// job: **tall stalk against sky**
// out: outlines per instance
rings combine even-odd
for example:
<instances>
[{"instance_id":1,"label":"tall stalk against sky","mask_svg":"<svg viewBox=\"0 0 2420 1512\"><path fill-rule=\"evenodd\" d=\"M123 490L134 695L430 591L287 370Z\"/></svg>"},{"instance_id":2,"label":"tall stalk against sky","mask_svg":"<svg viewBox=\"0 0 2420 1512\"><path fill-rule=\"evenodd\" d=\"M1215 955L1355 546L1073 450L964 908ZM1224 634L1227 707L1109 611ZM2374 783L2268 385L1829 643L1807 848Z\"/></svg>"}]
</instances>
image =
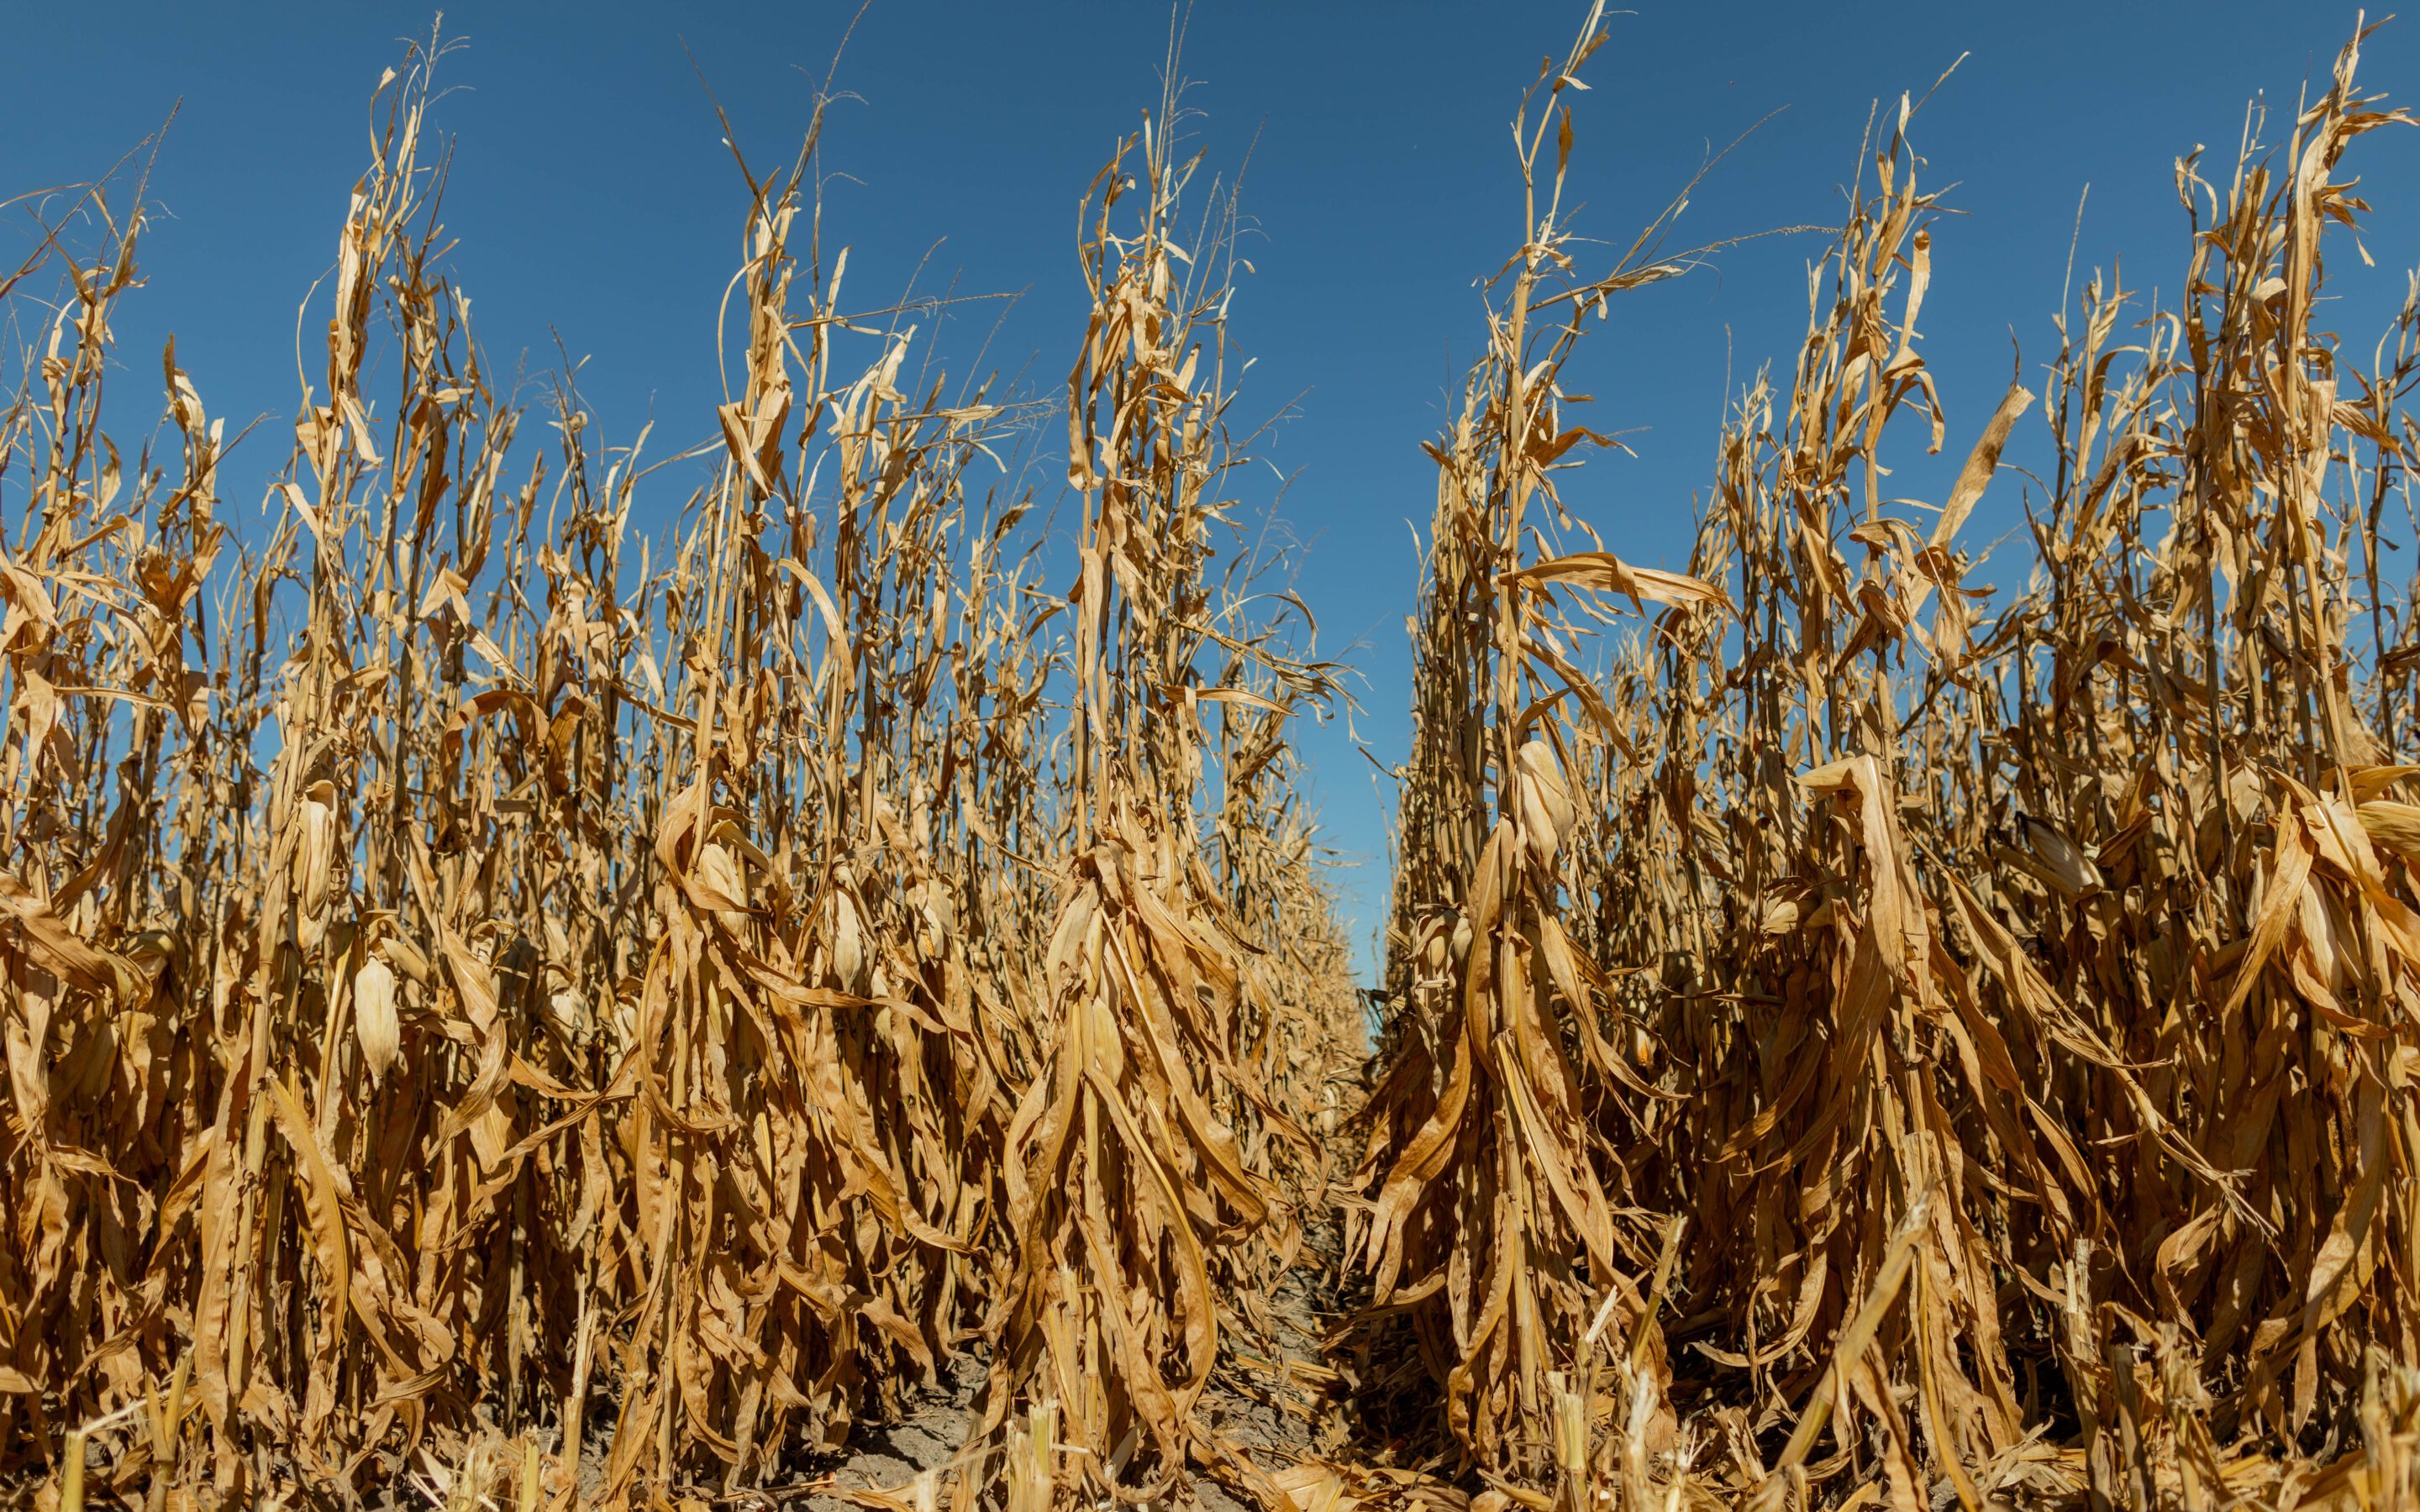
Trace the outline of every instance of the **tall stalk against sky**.
<instances>
[{"instance_id":1,"label":"tall stalk against sky","mask_svg":"<svg viewBox=\"0 0 2420 1512\"><path fill-rule=\"evenodd\" d=\"M1575 529L1554 476L1604 439L1574 420L1558 375L1590 320L1613 295L1680 273L1684 264L1656 256L1663 223L1645 231L1608 274L1582 277L1563 203L1580 69L1607 39L1599 6L1560 64L1549 60L1515 118L1526 240L1494 283L1486 353L1469 376L1456 425L1430 450L1440 469L1416 648L1413 759L1403 773L1401 853L1389 934L1390 1058L1373 1105L1377 1123L1365 1173L1377 1191L1362 1242L1381 1307L1403 1295L1454 1437L1482 1462L1516 1464L1518 1446L1550 1441L1564 1381L1590 1369L1599 1340L1652 1383L1668 1371L1647 1277L1658 1240L1629 1192L1620 1149L1633 1137L1628 1100L1649 1094L1605 1029L1606 978L1575 946L1563 918L1565 845L1577 820L1569 771L1594 740L1596 695L1578 668L1564 604L1610 594L1704 606L1719 595L1693 579L1631 568L1603 550L1557 555L1539 544Z\"/></svg>"}]
</instances>

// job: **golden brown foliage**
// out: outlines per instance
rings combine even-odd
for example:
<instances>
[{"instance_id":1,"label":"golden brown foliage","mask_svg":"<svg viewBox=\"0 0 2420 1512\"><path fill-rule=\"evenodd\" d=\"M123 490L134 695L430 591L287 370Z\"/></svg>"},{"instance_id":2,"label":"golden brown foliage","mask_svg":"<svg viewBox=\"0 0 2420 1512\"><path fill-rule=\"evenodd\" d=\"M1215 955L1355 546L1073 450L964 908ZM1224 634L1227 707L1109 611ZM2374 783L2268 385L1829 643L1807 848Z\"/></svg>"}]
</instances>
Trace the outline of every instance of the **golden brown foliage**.
<instances>
[{"instance_id":1,"label":"golden brown foliage","mask_svg":"<svg viewBox=\"0 0 2420 1512\"><path fill-rule=\"evenodd\" d=\"M1528 565L1516 532L1523 488L1586 434L1536 417L1564 348L1523 325L1535 269L1562 268L1560 221L1534 213L1464 420L1444 444L1389 956L1391 1063L1372 1130L1370 1247L1380 1302L1410 1307L1454 1440L1489 1471L1627 1504L2220 1506L2238 1497L2385 1504L2412 1496L2416 1129L2409 1064L2420 1048L2420 887L2397 751L2413 737L2411 658L2381 582L2383 508L2407 481L2412 304L2365 373L2311 320L2323 285L2322 229L2362 213L2338 160L2364 131L2407 121L2355 87L2357 40L2273 152L2257 108L2226 186L2179 162L2192 259L2180 308L2128 313L2134 297L2095 279L2048 369L2049 473L2024 501L2035 550L2027 581L1997 613L1960 535L2036 395L2012 383L1938 503L1888 500L1880 483L1910 421L1937 452L1948 424L1915 338L1933 261L1907 100L1871 150L1847 222L1809 283L1809 328L1784 380L1756 379L1735 410L1687 578L1651 576L1595 554ZM1559 659L1570 637L1524 595L1548 582L1547 604L1609 592L1668 604L1599 691Z\"/></svg>"},{"instance_id":2,"label":"golden brown foliage","mask_svg":"<svg viewBox=\"0 0 2420 1512\"><path fill-rule=\"evenodd\" d=\"M1938 208L1906 99L1866 151L1791 363L1739 394L1685 574L1618 558L1567 497L1595 433L1562 383L1582 335L1620 294L1686 271L1665 214L1597 273L1567 204L1578 77L1606 39L1602 4L1521 102L1523 226L1436 466L1374 1068L1290 735L1334 690L1264 561L1234 549L1249 439L1232 428L1234 202L1176 148L1172 94L1091 185L1078 235L1088 316L1062 408L948 383L906 310L852 316L815 199L816 130L785 169L752 170L721 330L724 387L675 529L651 532L645 437L609 446L566 376L529 416L495 381L444 263L430 45L382 82L287 452L257 524L227 518L229 439L168 347L163 427L129 459L109 430L114 318L140 285L143 186L81 191L0 290L22 341L0 370L0 1462L44 1504L240 1505L404 1489L442 1506L736 1504L970 1358L986 1379L971 1434L946 1470L860 1499L925 1512L1168 1500L1205 1470L1280 1512L1706 1506L2389 1506L2420 1500L2420 650L2384 558L2410 509L2420 280L2368 363L2314 321L2362 203L2345 161L2366 131L2412 122L2356 87L2359 37L2273 149L2257 107L2224 185L2180 160L2187 275L2171 308L2096 276L1926 500L1886 498L1953 429L1918 345ZM1215 1390L1286 1402L1333 1373L1362 1388L1291 1466L1213 1426ZM1063 594L1014 468L1039 418L1063 419L1074 549ZM1371 1288L1326 1369L1286 1354L1307 1273L1348 1265ZM1969 527L2016 488L2031 549L1978 563Z\"/></svg>"},{"instance_id":3,"label":"golden brown foliage","mask_svg":"<svg viewBox=\"0 0 2420 1512\"><path fill-rule=\"evenodd\" d=\"M1085 527L1081 585L1064 601L1037 592L1015 494L975 490L1020 416L918 365L914 326L849 316L817 247L814 147L749 190L706 476L668 541L644 530L642 442L607 448L567 382L551 395L551 455L524 444L444 271L428 131L435 46L380 85L373 158L344 221L320 378L306 389L258 531L222 523L225 433L168 350L169 446L127 461L103 426L113 312L132 290L145 215L93 189L9 286L12 300L55 273L61 292L0 424L8 725L0 760L8 1108L0 1149L0 1463L85 1477L87 1441L115 1457L81 1489L230 1504L414 1480L431 1497L643 1504L678 1486L731 1491L775 1475L971 1349L993 1360L992 1434L968 1447L963 1497L1018 1462L1047 1488L1173 1476L1190 1458L1254 1473L1196 1426L1191 1407L1218 1358L1211 1247L1226 1291L1274 1284L1310 1162L1283 1109L1357 1011L1306 830L1208 856L1204 778L1225 772L1231 825L1292 810L1282 720L1322 680L1204 575L1224 532L1223 343L1187 334L1223 291L1172 283L1165 240L1185 173L1152 145L1143 240L1111 235L1123 168L1109 171L1085 251L1096 309L1070 400ZM1313 974L1279 991L1264 955Z\"/></svg>"}]
</instances>

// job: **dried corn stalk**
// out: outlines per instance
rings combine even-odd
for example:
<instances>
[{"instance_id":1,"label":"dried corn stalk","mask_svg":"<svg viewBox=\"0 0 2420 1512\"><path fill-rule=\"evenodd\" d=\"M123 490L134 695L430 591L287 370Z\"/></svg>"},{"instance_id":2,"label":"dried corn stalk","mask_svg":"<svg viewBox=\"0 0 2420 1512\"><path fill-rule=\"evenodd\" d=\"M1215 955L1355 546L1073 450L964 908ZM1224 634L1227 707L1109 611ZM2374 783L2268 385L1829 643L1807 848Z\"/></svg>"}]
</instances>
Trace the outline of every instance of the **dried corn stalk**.
<instances>
[{"instance_id":1,"label":"dried corn stalk","mask_svg":"<svg viewBox=\"0 0 2420 1512\"><path fill-rule=\"evenodd\" d=\"M1010 1291L1011 1115L1055 1049L1047 952L1073 824L1063 724L1045 695L1068 649L1033 608L1021 501L971 501L1004 409L917 366L913 329L850 319L840 274L800 255L814 150L750 191L717 466L669 544L633 529L642 445L604 448L567 379L551 394L551 455L514 446L522 415L492 389L435 234L442 177L423 157L435 46L384 83L372 166L352 193L331 288L324 377L306 391L262 536L239 552L217 521L224 433L168 352L172 452L125 460L101 428L105 345L143 225L95 191L45 255L96 236L0 424L0 484L9 498L5 778L8 1103L0 1182L20 1242L0 1257L0 1433L53 1455L60 1433L190 1367L194 1407L118 1465L116 1485L256 1501L272 1472L335 1486L485 1444L473 1410L605 1445L603 1496L622 1504L710 1475L736 1489L834 1442L978 1335ZM1233 979L1228 936L1193 919L1200 855L1185 841L1174 928ZM1244 1044L1249 1026L1220 1018L1207 1043ZM544 1478L568 1494L573 1461L558 1454ZM1304 887L1284 866L1247 888Z\"/></svg>"},{"instance_id":2,"label":"dried corn stalk","mask_svg":"<svg viewBox=\"0 0 2420 1512\"><path fill-rule=\"evenodd\" d=\"M1068 380L1068 482L1083 497L1072 654L1068 846L1033 1010L1037 1065L1008 1129L1006 1220L1016 1266L998 1300L986 1430L1001 1432L1016 1404L1054 1404L1065 1441L1081 1451L1061 1472L1068 1483L1159 1496L1193 1458L1255 1481L1254 1468L1196 1421L1195 1410L1218 1360L1221 1278L1238 1273L1215 1254L1281 1220L1275 1185L1235 1134L1233 1117L1258 1088L1236 1057L1274 1009L1205 857L1200 810L1205 765L1204 709L1232 703L1282 707L1251 689L1214 685L1203 660L1216 644L1249 652L1255 642L1217 633L1208 567L1233 502L1219 493L1241 458L1226 434L1230 206L1216 193L1189 249L1177 240L1179 202L1200 161L1176 158L1165 107L1094 181L1079 248L1093 308L1085 343ZM1259 1115L1289 1122L1262 1096Z\"/></svg>"},{"instance_id":3,"label":"dried corn stalk","mask_svg":"<svg viewBox=\"0 0 2420 1512\"><path fill-rule=\"evenodd\" d=\"M1606 966L1621 1014L1577 1022L1566 1038L1615 1037L1646 1097L1627 1119L1581 1118L1641 1209L1688 1217L1672 1259L1669 1381L1619 1361L1580 1396L1590 1446L1561 1419L1489 1442L1445 1390L1444 1417L1494 1466L1640 1504L1714 1501L2219 1505L2307 1479L2356 1498L2408 1477L2409 1287L2385 1257L2410 1248L2411 1092L2401 1064L2420 994L2406 923L2415 903L2398 752L2415 740L2408 615L2381 577L2384 506L2405 489L2412 432L2395 399L2418 371L2410 301L2364 373L2317 329L2323 227L2361 216L2338 159L2364 131L2405 120L2354 87L2355 42L2273 161L2257 109L2223 191L2183 159L2177 177L2194 232L2183 303L2121 332L2133 295L2097 278L2060 326L2042 408L2016 382L1982 424L1947 493L1914 511L1881 487L1905 432L1941 448L1948 424L1916 344L1934 267L1903 100L1809 289L1809 328L1784 380L1750 384L1729 428L1689 571L1733 604L1737 620L1671 612L1573 692L1603 733L1576 764L1497 758L1529 779L1528 863L1560 858L1574 956ZM1397 1059L1381 1118L1435 1104L1431 995L1459 986L1484 938L1435 902L1475 868L1473 716L1488 700L1450 655L1469 617L1430 609L1413 773L1462 770L1406 788L1391 980ZM1994 613L1962 531L2030 414L2048 415L2023 589ZM1602 1340L1569 1311L1543 1314L1542 1365ZM1678 1439L1631 1427L1655 1387L1688 1404ZM2364 1443L2325 1471L2295 1459L2329 1447L2319 1425L2359 1421ZM1440 533L1432 583L1467 582ZM1477 1262L1443 1277L1447 1300L1476 1294ZM1576 1266L1585 1247L1563 1238L1548 1262Z\"/></svg>"},{"instance_id":4,"label":"dried corn stalk","mask_svg":"<svg viewBox=\"0 0 2420 1512\"><path fill-rule=\"evenodd\" d=\"M1548 1378L1589 1368L1592 1320L1626 1344L1656 1387L1668 1367L1642 1274L1652 1268L1653 1229L1642 1226L1623 1154L1654 1091L1641 1083L1604 971L1576 946L1565 918L1567 843L1580 816L1569 772L1598 733L1599 700L1572 661L1576 635L1566 608L1612 596L1701 607L1720 595L1694 579L1632 568L1601 549L1537 557L1532 544L1574 527L1556 481L1575 448L1606 440L1571 419L1558 376L1589 320L1617 293L1680 273L1683 263L1656 255L1664 223L1650 227L1610 272L1590 281L1575 276L1562 197L1572 141L1568 91L1606 35L1597 8L1564 61L1544 67L1515 124L1525 184L1525 242L1497 284L1486 354L1469 377L1458 423L1431 452L1441 471L1416 640L1413 750L1404 774L1389 944L1390 1060L1375 1096L1364 1180L1376 1189L1360 1240L1379 1306L1406 1309L1453 1435L1481 1462L1510 1467L1551 1443L1559 1406Z\"/></svg>"}]
</instances>

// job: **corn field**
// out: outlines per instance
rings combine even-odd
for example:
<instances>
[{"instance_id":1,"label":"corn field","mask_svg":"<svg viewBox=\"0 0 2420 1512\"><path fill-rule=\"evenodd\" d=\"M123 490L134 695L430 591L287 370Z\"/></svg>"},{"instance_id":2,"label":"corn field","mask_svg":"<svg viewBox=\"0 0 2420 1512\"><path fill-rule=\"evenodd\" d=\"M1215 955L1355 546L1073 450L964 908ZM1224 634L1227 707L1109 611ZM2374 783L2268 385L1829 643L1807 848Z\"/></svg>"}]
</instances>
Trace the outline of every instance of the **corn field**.
<instances>
[{"instance_id":1,"label":"corn field","mask_svg":"<svg viewBox=\"0 0 2420 1512\"><path fill-rule=\"evenodd\" d=\"M1674 245L1674 209L1616 244L1576 229L1584 72L1608 35L1602 3L1516 104L1522 207L1448 428L1412 605L1408 724L1378 987L1361 991L1295 734L1344 703L1346 675L1245 536L1262 511L1233 339L1239 202L1182 144L1170 90L1084 191L1076 248L1086 316L1062 397L951 376L909 312L853 301L820 198L819 111L789 162L735 162L721 404L671 443L603 437L569 373L533 389L492 370L448 270L437 40L383 76L329 281L302 307L307 357L282 464L238 473L202 375L116 342L153 212L139 177L50 196L28 258L0 272L1 848L0 1499L33 1507L762 1508L814 1493L891 1512L1189 1504L1212 1483L1270 1512L2342 1507L2420 1505L2420 652L2394 551L2415 537L2420 278L2383 334L2326 331L2328 261L2357 246L2363 136L2416 123L2357 80L2361 33L2289 115L2252 106L2234 154L2175 161L2182 279L2164 303L2093 275L1995 402L1940 393L1917 347L1939 199L1917 93L1881 108L1807 277L1804 339L1733 394L1685 563L1627 561L1571 497L1575 470L1612 440L1561 375L1621 297L1721 254ZM947 1461L883 1486L832 1469L963 1367L972 1408ZM1965 460L1946 498L1893 498L1884 480L1959 439ZM1986 495L2021 495L2024 538L1987 553L1966 530ZM1246 1399L1301 1425L1284 1449L1232 1430Z\"/></svg>"}]
</instances>

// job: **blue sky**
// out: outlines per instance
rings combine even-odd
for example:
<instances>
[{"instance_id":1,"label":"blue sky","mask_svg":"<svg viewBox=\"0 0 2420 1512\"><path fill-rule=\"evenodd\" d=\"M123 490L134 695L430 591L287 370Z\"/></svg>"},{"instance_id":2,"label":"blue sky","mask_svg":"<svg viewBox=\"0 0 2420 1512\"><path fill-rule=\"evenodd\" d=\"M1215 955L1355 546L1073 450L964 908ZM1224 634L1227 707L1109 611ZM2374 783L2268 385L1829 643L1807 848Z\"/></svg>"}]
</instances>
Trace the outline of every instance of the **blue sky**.
<instances>
[{"instance_id":1,"label":"blue sky","mask_svg":"<svg viewBox=\"0 0 2420 1512\"><path fill-rule=\"evenodd\" d=\"M2224 165L2252 94L2265 89L2282 118L2353 28L2350 7L2111 4L1646 5L1617 18L1581 103L1574 177L1586 231L1620 243L1676 191L1708 151L1781 108L1696 194L1679 233L1685 243L1797 223L1836 222L1870 104L1925 87L1965 53L1913 134L1961 215L1938 226L1923 333L1951 421L1945 455L1953 471L2009 378L2012 337L2032 365L2047 356L2079 195L2089 183L2078 270L2123 258L2133 286L2172 285L2184 258L2172 162L2199 142ZM1368 938L1383 907L1387 800L1355 738L1383 764L1401 756L1415 558L1408 523L1428 516L1435 474L1421 453L1481 332L1475 278L1498 267L1521 237L1507 122L1542 55L1566 48L1583 6L1440 0L1376 4L1199 0L1182 65L1213 167L1243 176L1255 272L1237 300L1235 332L1255 363L1238 413L1290 412L1262 452L1293 481L1284 508L1303 540L1299 590L1322 622L1322 649L1358 669L1363 714L1302 737L1357 934ZM490 359L544 376L559 335L611 439L657 420L656 455L710 433L716 305L736 258L743 196L690 54L755 161L791 154L855 5L719 6L695 11L599 3L454 6L443 31L470 44L449 61L439 125L459 147L445 216ZM67 6L13 15L0 66L0 195L97 175L183 103L151 183L163 209L144 261L149 283L120 324L131 406L168 332L213 413L283 421L294 408L293 313L331 260L348 191L365 158L367 90L433 13L413 5L155 5L115 6L106 39ZM870 303L916 287L1021 295L996 333L997 304L967 305L939 334L955 373L983 361L1054 394L1082 329L1072 237L1077 199L1114 142L1156 98L1170 14L1153 4L874 3L848 41L826 141L830 234L851 246L849 285ZM1569 496L1625 558L1681 566L1729 386L1796 343L1815 237L1740 246L1711 270L1634 296L1585 347L1574 377L1638 455L1592 463ZM2344 324L2363 354L2420 251L2411 195L2420 132L2370 135L2353 152L2378 210L2366 239L2376 271L2343 262ZM2403 99L2419 96L2420 19L2389 25L2366 49L2364 79ZM229 464L227 492L247 505L284 455L271 428ZM1988 542L2018 517L2005 476L1969 532ZM664 477L655 497L665 527L688 486Z\"/></svg>"}]
</instances>

